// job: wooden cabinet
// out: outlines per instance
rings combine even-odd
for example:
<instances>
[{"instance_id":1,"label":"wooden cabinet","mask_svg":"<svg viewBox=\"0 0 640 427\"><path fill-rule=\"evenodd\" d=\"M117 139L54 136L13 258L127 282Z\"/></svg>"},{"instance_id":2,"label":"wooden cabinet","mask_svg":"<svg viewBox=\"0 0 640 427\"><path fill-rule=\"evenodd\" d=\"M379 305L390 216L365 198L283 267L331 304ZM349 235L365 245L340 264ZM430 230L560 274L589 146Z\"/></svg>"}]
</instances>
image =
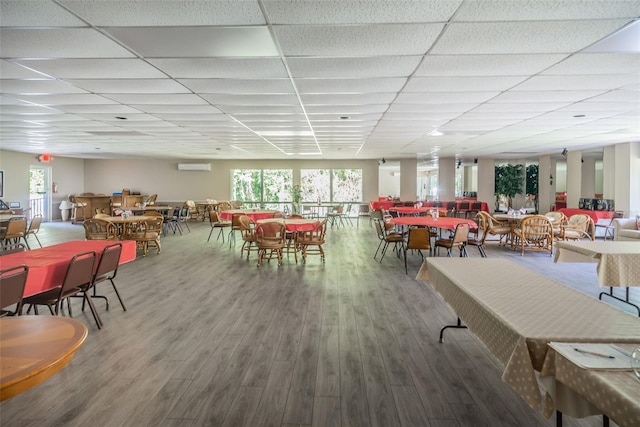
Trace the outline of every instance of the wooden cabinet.
<instances>
[{"instance_id":1,"label":"wooden cabinet","mask_svg":"<svg viewBox=\"0 0 640 427\"><path fill-rule=\"evenodd\" d=\"M122 206L121 206L123 209L128 208L135 207L136 203L141 204L145 201L145 196L139 195L123 195L122 198Z\"/></svg>"},{"instance_id":2,"label":"wooden cabinet","mask_svg":"<svg viewBox=\"0 0 640 427\"><path fill-rule=\"evenodd\" d=\"M111 210L110 204L111 200L111 196L76 196L76 202L79 203L85 204L84 208L76 208L75 217L71 219L74 221L82 221L85 219L91 218L97 213L95 209L99 209L101 213L105 213L110 214Z\"/></svg>"}]
</instances>

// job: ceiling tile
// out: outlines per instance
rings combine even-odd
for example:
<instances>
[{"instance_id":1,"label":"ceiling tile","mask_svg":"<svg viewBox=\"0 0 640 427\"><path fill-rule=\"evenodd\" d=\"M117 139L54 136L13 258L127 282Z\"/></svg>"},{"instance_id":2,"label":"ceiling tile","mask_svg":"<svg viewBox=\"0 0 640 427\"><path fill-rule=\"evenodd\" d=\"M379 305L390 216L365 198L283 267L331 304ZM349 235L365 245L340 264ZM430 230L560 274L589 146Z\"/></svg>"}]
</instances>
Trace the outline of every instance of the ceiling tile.
<instances>
[{"instance_id":1,"label":"ceiling tile","mask_svg":"<svg viewBox=\"0 0 640 427\"><path fill-rule=\"evenodd\" d=\"M544 71L542 75L584 75L607 74L638 74L640 69L640 54L632 53L579 53L570 57L556 65ZM640 44L640 37L638 41Z\"/></svg>"},{"instance_id":2,"label":"ceiling tile","mask_svg":"<svg viewBox=\"0 0 640 427\"><path fill-rule=\"evenodd\" d=\"M2 79L0 82L0 87L3 93L10 94L38 94L69 93L85 93L85 91L62 81L49 79L45 80L16 80Z\"/></svg>"},{"instance_id":3,"label":"ceiling tile","mask_svg":"<svg viewBox=\"0 0 640 427\"><path fill-rule=\"evenodd\" d=\"M413 73L422 58L421 56L387 56L383 57L345 58L288 58L287 61L293 77L316 78L345 78L356 77L360 78L379 77L407 77Z\"/></svg>"},{"instance_id":4,"label":"ceiling tile","mask_svg":"<svg viewBox=\"0 0 640 427\"><path fill-rule=\"evenodd\" d=\"M49 1L17 0L4 0L0 2L0 9L2 12L0 19L0 26L5 27L27 26L31 27L44 26L50 27L61 26L65 27L80 26L87 26L84 22L53 2Z\"/></svg>"},{"instance_id":5,"label":"ceiling tile","mask_svg":"<svg viewBox=\"0 0 640 427\"><path fill-rule=\"evenodd\" d=\"M107 94L114 93L145 94L152 94L165 93L169 94L190 93L188 89L175 81L170 79L115 79L111 80L105 79L96 79L82 80L70 79L69 82L74 85L91 92Z\"/></svg>"},{"instance_id":6,"label":"ceiling tile","mask_svg":"<svg viewBox=\"0 0 640 427\"><path fill-rule=\"evenodd\" d=\"M487 76L475 77L467 76L469 77L414 77L410 79L403 91L405 92L443 92L472 91L480 89L484 91L502 91L507 90L521 82L527 78L527 76L511 76L491 77Z\"/></svg>"},{"instance_id":7,"label":"ceiling tile","mask_svg":"<svg viewBox=\"0 0 640 427\"><path fill-rule=\"evenodd\" d=\"M80 16L96 25L103 26L163 26L210 25L259 25L265 22L257 2L251 1L221 0L190 0L187 5L183 0L144 1L136 0L111 0L107 1L63 0L59 2Z\"/></svg>"},{"instance_id":8,"label":"ceiling tile","mask_svg":"<svg viewBox=\"0 0 640 427\"><path fill-rule=\"evenodd\" d=\"M620 75L616 74L610 75L578 75L556 76L535 76L517 86L512 89L514 91L530 91L534 90L551 91L565 91L579 90L586 87L593 90L606 90L617 89L629 84L636 82L640 79L640 75Z\"/></svg>"},{"instance_id":9,"label":"ceiling tile","mask_svg":"<svg viewBox=\"0 0 640 427\"><path fill-rule=\"evenodd\" d=\"M113 104L116 102L101 96L93 94L55 94L27 95L21 94L19 95L13 95L18 99L40 105L54 105L77 104Z\"/></svg>"},{"instance_id":10,"label":"ceiling tile","mask_svg":"<svg viewBox=\"0 0 640 427\"><path fill-rule=\"evenodd\" d=\"M425 2L421 0L408 1L404 0L388 1L352 1L332 0L316 1L278 0L265 0L264 5L273 24L359 24L378 23L447 22L463 0L454 0L442 2Z\"/></svg>"},{"instance_id":11,"label":"ceiling tile","mask_svg":"<svg viewBox=\"0 0 640 427\"><path fill-rule=\"evenodd\" d=\"M356 93L379 92L394 92L399 91L406 82L406 78L380 78L374 79L296 79L295 82L300 93Z\"/></svg>"},{"instance_id":12,"label":"ceiling tile","mask_svg":"<svg viewBox=\"0 0 640 427\"><path fill-rule=\"evenodd\" d=\"M539 91L511 91L503 93L491 99L491 103L543 103L547 102L551 103L560 102L574 102L599 95L605 92L604 90L593 91L589 90L582 91L578 90L541 90Z\"/></svg>"},{"instance_id":13,"label":"ceiling tile","mask_svg":"<svg viewBox=\"0 0 640 427\"><path fill-rule=\"evenodd\" d=\"M4 79L40 79L48 77L37 72L8 61L0 60L0 77Z\"/></svg>"},{"instance_id":14,"label":"ceiling tile","mask_svg":"<svg viewBox=\"0 0 640 427\"><path fill-rule=\"evenodd\" d=\"M554 53L570 53L584 48L617 30L626 24L629 20L599 20L596 21L521 22L479 23L450 24L431 52L435 54L523 54Z\"/></svg>"},{"instance_id":15,"label":"ceiling tile","mask_svg":"<svg viewBox=\"0 0 640 427\"><path fill-rule=\"evenodd\" d=\"M199 105L206 104L206 101L194 94L128 94L109 94L108 97L112 100L126 104L143 104L166 105L170 104L185 105Z\"/></svg>"},{"instance_id":16,"label":"ceiling tile","mask_svg":"<svg viewBox=\"0 0 640 427\"><path fill-rule=\"evenodd\" d=\"M244 105L248 106L255 105L263 106L268 105L299 105L299 102L297 98L294 94L235 94L213 93L211 94L202 94L202 97L213 104L218 105Z\"/></svg>"},{"instance_id":17,"label":"ceiling tile","mask_svg":"<svg viewBox=\"0 0 640 427\"><path fill-rule=\"evenodd\" d=\"M537 74L567 57L567 54L533 55L427 55L415 74L417 76L508 76Z\"/></svg>"},{"instance_id":18,"label":"ceiling tile","mask_svg":"<svg viewBox=\"0 0 640 427\"><path fill-rule=\"evenodd\" d=\"M96 30L92 29L67 28L61 29L4 29L0 30L0 38L2 42L2 57L7 58L74 58L133 57L133 54Z\"/></svg>"},{"instance_id":19,"label":"ceiling tile","mask_svg":"<svg viewBox=\"0 0 640 427\"><path fill-rule=\"evenodd\" d=\"M392 24L375 26L297 26L275 27L274 31L286 56L302 56L306 55L323 56L349 56L388 55L421 55L426 53L443 28L442 24Z\"/></svg>"},{"instance_id":20,"label":"ceiling tile","mask_svg":"<svg viewBox=\"0 0 640 427\"><path fill-rule=\"evenodd\" d=\"M238 79L249 78L288 78L287 72L280 58L182 58L178 59L170 58L153 58L148 61L162 70L170 76L174 78L234 78Z\"/></svg>"},{"instance_id":21,"label":"ceiling tile","mask_svg":"<svg viewBox=\"0 0 640 427\"><path fill-rule=\"evenodd\" d=\"M124 79L147 78L164 78L168 77L164 73L143 61L138 59L108 59L84 58L82 59L57 59L35 60L16 60L15 62L54 78L69 79Z\"/></svg>"},{"instance_id":22,"label":"ceiling tile","mask_svg":"<svg viewBox=\"0 0 640 427\"><path fill-rule=\"evenodd\" d=\"M393 101L397 94L393 92L388 92L386 93L373 93L351 94L301 94L301 99L305 105L357 105L380 104L387 104Z\"/></svg>"},{"instance_id":23,"label":"ceiling tile","mask_svg":"<svg viewBox=\"0 0 640 427\"><path fill-rule=\"evenodd\" d=\"M200 93L220 93L253 94L283 94L294 93L293 87L289 79L180 79L179 82L195 92Z\"/></svg>"},{"instance_id":24,"label":"ceiling tile","mask_svg":"<svg viewBox=\"0 0 640 427\"><path fill-rule=\"evenodd\" d=\"M106 32L140 55L147 58L158 57L259 57L279 56L268 29L264 27L175 27L110 27L105 29Z\"/></svg>"},{"instance_id":25,"label":"ceiling tile","mask_svg":"<svg viewBox=\"0 0 640 427\"><path fill-rule=\"evenodd\" d=\"M404 92L399 94L395 102L399 104L405 103L410 104L419 104L462 103L480 103L485 102L499 94L499 92L426 92L418 92L410 93Z\"/></svg>"},{"instance_id":26,"label":"ceiling tile","mask_svg":"<svg viewBox=\"0 0 640 427\"><path fill-rule=\"evenodd\" d=\"M584 0L561 1L553 0L522 0L518 1L506 0L482 0L484 1L464 2L456 13L454 20L459 21L518 21L551 20L605 19L618 18L634 18L640 15L640 6L637 1L631 0L602 1Z\"/></svg>"}]
</instances>

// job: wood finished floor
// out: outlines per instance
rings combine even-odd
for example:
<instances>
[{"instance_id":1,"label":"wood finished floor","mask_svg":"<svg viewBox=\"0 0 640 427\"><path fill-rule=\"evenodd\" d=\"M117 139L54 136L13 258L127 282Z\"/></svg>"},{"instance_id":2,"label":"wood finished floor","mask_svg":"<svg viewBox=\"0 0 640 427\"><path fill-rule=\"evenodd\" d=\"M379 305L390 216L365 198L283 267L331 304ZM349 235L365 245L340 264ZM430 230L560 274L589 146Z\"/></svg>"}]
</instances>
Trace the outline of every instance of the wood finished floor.
<instances>
[{"instance_id":1,"label":"wood finished floor","mask_svg":"<svg viewBox=\"0 0 640 427\"><path fill-rule=\"evenodd\" d=\"M371 258L378 243L373 229L367 225L328 231L326 265L317 256L296 265L291 254L281 268L272 262L257 269L253 253L249 261L239 256L239 244L232 248L214 239L207 243L209 223L191 224L191 233L163 237L161 255L152 253L120 268L116 282L129 310L123 312L112 292L103 284L100 289L111 297L111 309L106 311L102 300L97 302L105 327L98 331L88 311L82 314L77 303L73 314L89 326L89 337L69 365L51 379L26 392L0 404L0 424L16 426L420 426L547 426L556 424L532 410L501 381L498 364L468 330L450 331L444 344L437 344L439 328L455 320L455 315L429 286L414 279L421 257L409 254L409 275L405 275L403 262L390 251L381 264ZM595 264L554 264L548 255L533 253L523 256L495 246L488 248L489 257L507 257L595 296L598 291ZM45 223L39 235L44 245L83 238L82 226L65 223ZM576 420L565 417L565 426L600 426L599 416ZM633 288L632 296L637 303L640 295ZM472 258L480 255L471 247Z\"/></svg>"}]
</instances>

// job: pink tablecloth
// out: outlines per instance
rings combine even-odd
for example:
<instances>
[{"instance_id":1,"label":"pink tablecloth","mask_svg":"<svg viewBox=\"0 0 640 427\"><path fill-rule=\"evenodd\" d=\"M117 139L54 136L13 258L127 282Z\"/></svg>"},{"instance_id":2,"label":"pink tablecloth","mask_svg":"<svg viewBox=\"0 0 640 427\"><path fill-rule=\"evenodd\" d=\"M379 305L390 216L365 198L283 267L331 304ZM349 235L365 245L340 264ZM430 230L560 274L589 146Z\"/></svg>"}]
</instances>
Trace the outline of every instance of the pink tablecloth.
<instances>
[{"instance_id":1,"label":"pink tablecloth","mask_svg":"<svg viewBox=\"0 0 640 427\"><path fill-rule=\"evenodd\" d=\"M584 214L589 215L593 219L594 223L597 223L599 219L609 219L613 218L614 211L597 211L580 209L570 208L562 208L557 211L564 213L567 217L571 217L572 215L579 214Z\"/></svg>"},{"instance_id":2,"label":"pink tablecloth","mask_svg":"<svg viewBox=\"0 0 640 427\"><path fill-rule=\"evenodd\" d=\"M23 252L14 253L0 257L0 268L4 269L10 267L23 264L27 265L29 269L24 295L26 297L60 286L64 279L71 258L78 253L93 251L97 252L96 268L103 248L117 242L109 240L90 240L88 241L72 241ZM120 260L120 264L132 261L136 258L136 241L118 241L123 244Z\"/></svg>"},{"instance_id":3,"label":"pink tablecloth","mask_svg":"<svg viewBox=\"0 0 640 427\"><path fill-rule=\"evenodd\" d=\"M271 222L284 222L287 232L299 232L310 231L314 229L316 225L320 223L320 221L309 219L295 219L297 218L289 219L281 219L276 218L272 219L265 219L257 220L256 223Z\"/></svg>"},{"instance_id":4,"label":"pink tablecloth","mask_svg":"<svg viewBox=\"0 0 640 427\"><path fill-rule=\"evenodd\" d=\"M392 218L388 221L396 225L423 226L453 230L460 223L468 223L471 229L476 229L477 225L474 221L460 218L446 217L434 218L430 216L408 216L404 217Z\"/></svg>"},{"instance_id":5,"label":"pink tablecloth","mask_svg":"<svg viewBox=\"0 0 640 427\"><path fill-rule=\"evenodd\" d=\"M278 211L270 210L256 210L256 211L236 209L234 210L221 211L219 214L219 219L226 221L230 221L235 213L237 215L245 215L249 217L254 221L261 219L273 218L274 213Z\"/></svg>"}]
</instances>

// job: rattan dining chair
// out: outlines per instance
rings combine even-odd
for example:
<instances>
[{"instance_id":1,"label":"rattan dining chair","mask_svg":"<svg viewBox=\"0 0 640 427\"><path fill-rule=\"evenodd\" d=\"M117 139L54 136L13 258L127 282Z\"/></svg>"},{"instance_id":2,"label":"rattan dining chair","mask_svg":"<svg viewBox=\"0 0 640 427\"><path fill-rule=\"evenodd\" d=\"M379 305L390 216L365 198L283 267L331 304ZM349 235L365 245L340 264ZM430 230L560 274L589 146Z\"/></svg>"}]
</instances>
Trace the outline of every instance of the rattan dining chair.
<instances>
[{"instance_id":1,"label":"rattan dining chair","mask_svg":"<svg viewBox=\"0 0 640 427\"><path fill-rule=\"evenodd\" d=\"M514 238L513 247L520 247L521 252L521 256L524 255L525 248L530 250L539 251L548 251L551 257L553 250L553 226L547 217L543 215L532 215L521 220L519 227L514 230Z\"/></svg>"},{"instance_id":2,"label":"rattan dining chair","mask_svg":"<svg viewBox=\"0 0 640 427\"><path fill-rule=\"evenodd\" d=\"M303 263L306 263L306 259L308 255L320 255L322 262L325 263L325 252L322 245L325 245L328 219L325 219L317 225L316 224L312 230L299 233L296 242L302 253Z\"/></svg>"},{"instance_id":3,"label":"rattan dining chair","mask_svg":"<svg viewBox=\"0 0 640 427\"><path fill-rule=\"evenodd\" d=\"M22 315L23 297L24 291L28 274L28 267L24 264L0 270L0 317ZM13 306L13 310L8 309Z\"/></svg>"},{"instance_id":4,"label":"rattan dining chair","mask_svg":"<svg viewBox=\"0 0 640 427\"><path fill-rule=\"evenodd\" d=\"M258 224L255 229L256 239L256 245L258 249L258 259L257 266L260 267L263 259L270 261L275 254L277 257L279 267L283 262L283 256L282 252L286 245L286 228L284 223L272 221Z\"/></svg>"}]
</instances>

